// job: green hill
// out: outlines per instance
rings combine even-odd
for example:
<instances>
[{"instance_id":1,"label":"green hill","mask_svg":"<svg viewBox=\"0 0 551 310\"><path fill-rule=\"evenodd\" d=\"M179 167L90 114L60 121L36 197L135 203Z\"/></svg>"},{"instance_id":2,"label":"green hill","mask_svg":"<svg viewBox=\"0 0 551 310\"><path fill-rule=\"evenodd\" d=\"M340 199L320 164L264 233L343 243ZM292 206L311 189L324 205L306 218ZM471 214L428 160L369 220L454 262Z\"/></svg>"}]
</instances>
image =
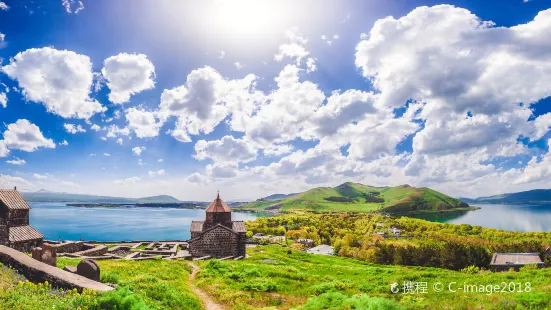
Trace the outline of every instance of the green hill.
<instances>
[{"instance_id":1,"label":"green hill","mask_svg":"<svg viewBox=\"0 0 551 310\"><path fill-rule=\"evenodd\" d=\"M468 204L462 201L425 187L417 188L406 185L391 187L377 187L350 182L346 182L336 187L319 187L282 199L271 201L251 202L240 207L244 209L281 209L286 210L301 209L321 211L355 211L359 212L374 211L382 211L390 213L401 213L443 211L461 208L469 208Z\"/></svg>"}]
</instances>

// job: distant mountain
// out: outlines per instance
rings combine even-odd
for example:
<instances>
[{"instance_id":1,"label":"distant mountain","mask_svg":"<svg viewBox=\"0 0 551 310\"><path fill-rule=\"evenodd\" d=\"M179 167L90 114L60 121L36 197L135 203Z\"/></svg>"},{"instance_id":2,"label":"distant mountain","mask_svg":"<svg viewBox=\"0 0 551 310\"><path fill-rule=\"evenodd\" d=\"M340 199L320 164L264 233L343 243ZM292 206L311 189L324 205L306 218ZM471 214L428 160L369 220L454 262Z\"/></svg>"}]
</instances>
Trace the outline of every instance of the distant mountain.
<instances>
[{"instance_id":1,"label":"distant mountain","mask_svg":"<svg viewBox=\"0 0 551 310\"><path fill-rule=\"evenodd\" d=\"M116 204L123 203L127 203L131 204L136 203L177 203L181 201L171 196L163 195L140 198L128 198L120 197L102 196L82 194L73 194L69 193L51 192L43 190L36 192L20 192L28 202L66 202L73 203L77 202L82 203L111 203Z\"/></svg>"},{"instance_id":2,"label":"distant mountain","mask_svg":"<svg viewBox=\"0 0 551 310\"><path fill-rule=\"evenodd\" d=\"M551 189L536 189L532 190L514 193L508 193L491 196L475 198L476 199L463 199L470 203L477 203L510 204L551 204Z\"/></svg>"},{"instance_id":3,"label":"distant mountain","mask_svg":"<svg viewBox=\"0 0 551 310\"><path fill-rule=\"evenodd\" d=\"M140 204L141 203L177 203L182 202L174 197L167 195L157 195L159 196L154 196L141 198L137 199L136 203Z\"/></svg>"},{"instance_id":4,"label":"distant mountain","mask_svg":"<svg viewBox=\"0 0 551 310\"><path fill-rule=\"evenodd\" d=\"M266 199L245 204L240 208L249 209L262 209L266 210L281 209L287 210L296 209L304 209L322 211L381 211L391 213L403 213L437 211L467 208L471 207L466 203L426 187L417 188L406 185L391 187L377 187L350 182L346 182L336 187L320 187L311 189L307 191L279 199L271 200Z\"/></svg>"}]
</instances>

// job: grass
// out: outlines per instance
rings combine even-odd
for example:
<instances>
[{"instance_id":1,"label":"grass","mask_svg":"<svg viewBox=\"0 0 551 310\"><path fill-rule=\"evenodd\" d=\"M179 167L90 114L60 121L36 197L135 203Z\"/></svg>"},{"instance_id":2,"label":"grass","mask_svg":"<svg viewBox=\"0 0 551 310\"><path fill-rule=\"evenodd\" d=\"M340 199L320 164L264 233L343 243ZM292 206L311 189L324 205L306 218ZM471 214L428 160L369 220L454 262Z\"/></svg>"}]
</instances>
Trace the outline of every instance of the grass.
<instances>
[{"instance_id":1,"label":"grass","mask_svg":"<svg viewBox=\"0 0 551 310\"><path fill-rule=\"evenodd\" d=\"M99 260L97 262L100 267L101 273L101 282L113 283L129 290L142 297L146 305L151 309L180 309L185 310L202 309L200 301L196 295L192 292L189 286L188 279L190 272L190 268L184 260L148 260L138 261L116 260ZM77 266L79 259L58 258L58 267L62 268L66 265Z\"/></svg>"},{"instance_id":2,"label":"grass","mask_svg":"<svg viewBox=\"0 0 551 310\"><path fill-rule=\"evenodd\" d=\"M281 200L261 202L252 202L241 207L242 209L257 210L263 210L269 207L277 204L281 205L283 210L299 210L332 211L339 212L343 211L354 212L367 212L381 210L393 213L405 213L423 211L430 212L461 208L468 208L468 206L459 200L433 190L428 188L416 188L405 185L393 187L375 187L351 182L347 182L333 188L329 187L321 187L312 189L304 192ZM367 200L367 195L374 195L385 200L383 202L371 202L375 200ZM340 197L343 202L337 201Z\"/></svg>"},{"instance_id":3,"label":"grass","mask_svg":"<svg viewBox=\"0 0 551 310\"><path fill-rule=\"evenodd\" d=\"M277 245L248 249L249 258L241 261L205 261L197 262L203 268L199 275L197 284L215 298L232 309L240 310L273 307L280 309L352 309L343 307L344 299L348 303L359 302L358 300L372 298L382 298L390 301L389 306L381 309L392 309L401 307L409 309L433 309L437 304L439 309L542 309L550 306L551 269L527 270L519 272L506 272L498 273L470 270L463 272L434 268L376 265L348 258L312 255L292 250ZM532 292L528 293L496 293L489 295L482 293L470 293L445 291L437 293L431 287L437 282L441 282L446 286L453 282L457 283L456 287L461 287L463 283L481 285L508 283L530 283ZM416 282L427 282L428 289L426 294L392 294L389 287L393 283L402 284L409 281ZM332 308L328 306L335 299L340 300L339 305ZM379 300L367 302L385 302ZM372 309L367 307L358 309Z\"/></svg>"}]
</instances>

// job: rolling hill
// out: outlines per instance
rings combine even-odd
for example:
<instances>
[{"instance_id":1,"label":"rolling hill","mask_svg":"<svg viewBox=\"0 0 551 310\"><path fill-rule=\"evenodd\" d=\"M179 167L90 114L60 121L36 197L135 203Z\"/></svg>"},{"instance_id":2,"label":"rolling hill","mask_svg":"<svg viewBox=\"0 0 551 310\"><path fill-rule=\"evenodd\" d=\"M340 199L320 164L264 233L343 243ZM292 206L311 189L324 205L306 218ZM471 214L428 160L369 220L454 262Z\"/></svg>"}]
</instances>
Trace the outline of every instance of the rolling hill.
<instances>
[{"instance_id":1,"label":"rolling hill","mask_svg":"<svg viewBox=\"0 0 551 310\"><path fill-rule=\"evenodd\" d=\"M469 208L469 204L426 187L417 188L406 185L391 187L377 187L350 182L346 182L336 187L319 187L288 197L271 201L256 201L241 206L242 209L261 209L265 210L280 209L286 210L299 209L322 211L354 211L361 212L377 210L397 214L419 212L444 211L448 210Z\"/></svg>"},{"instance_id":2,"label":"rolling hill","mask_svg":"<svg viewBox=\"0 0 551 310\"><path fill-rule=\"evenodd\" d=\"M514 193L507 193L498 195L483 197L472 199L462 199L468 202L473 203L508 204L551 204L551 189L536 189L527 191Z\"/></svg>"}]
</instances>

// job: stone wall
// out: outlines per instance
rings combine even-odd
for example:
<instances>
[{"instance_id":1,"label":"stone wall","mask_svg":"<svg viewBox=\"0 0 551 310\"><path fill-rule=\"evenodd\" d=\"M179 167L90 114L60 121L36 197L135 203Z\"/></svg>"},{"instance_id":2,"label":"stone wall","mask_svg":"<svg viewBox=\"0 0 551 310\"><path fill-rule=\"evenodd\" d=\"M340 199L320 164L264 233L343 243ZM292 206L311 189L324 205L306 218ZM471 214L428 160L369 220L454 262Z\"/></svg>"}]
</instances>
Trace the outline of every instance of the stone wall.
<instances>
[{"instance_id":1,"label":"stone wall","mask_svg":"<svg viewBox=\"0 0 551 310\"><path fill-rule=\"evenodd\" d=\"M197 257L209 256L217 258L221 258L231 256L245 256L245 234L232 232L232 231L222 227L216 227L205 232L191 241L190 244L190 252L192 256Z\"/></svg>"},{"instance_id":2,"label":"stone wall","mask_svg":"<svg viewBox=\"0 0 551 310\"><path fill-rule=\"evenodd\" d=\"M100 245L84 251L76 252L74 254L82 256L100 256L107 253L108 251L108 247L103 245Z\"/></svg>"},{"instance_id":3,"label":"stone wall","mask_svg":"<svg viewBox=\"0 0 551 310\"><path fill-rule=\"evenodd\" d=\"M9 246L14 249L21 252L31 252L32 248L41 246L43 242L42 239L36 239L32 240L27 240L19 242L11 242Z\"/></svg>"},{"instance_id":4,"label":"stone wall","mask_svg":"<svg viewBox=\"0 0 551 310\"><path fill-rule=\"evenodd\" d=\"M19 226L29 225L29 210L22 210L16 209L18 210L10 210L9 213L9 224L8 224L10 227Z\"/></svg>"},{"instance_id":5,"label":"stone wall","mask_svg":"<svg viewBox=\"0 0 551 310\"><path fill-rule=\"evenodd\" d=\"M98 291L108 291L113 290L113 288L104 284L86 278L57 268L43 263L32 258L23 253L5 246L0 246L0 262L17 270L29 280L36 283L48 281L50 283L54 286L66 289L76 289L80 291L84 289L90 289Z\"/></svg>"},{"instance_id":6,"label":"stone wall","mask_svg":"<svg viewBox=\"0 0 551 310\"><path fill-rule=\"evenodd\" d=\"M88 248L85 248L84 243L83 241L69 241L63 243L53 244L51 245L55 248L57 253L73 253L85 250Z\"/></svg>"}]
</instances>

